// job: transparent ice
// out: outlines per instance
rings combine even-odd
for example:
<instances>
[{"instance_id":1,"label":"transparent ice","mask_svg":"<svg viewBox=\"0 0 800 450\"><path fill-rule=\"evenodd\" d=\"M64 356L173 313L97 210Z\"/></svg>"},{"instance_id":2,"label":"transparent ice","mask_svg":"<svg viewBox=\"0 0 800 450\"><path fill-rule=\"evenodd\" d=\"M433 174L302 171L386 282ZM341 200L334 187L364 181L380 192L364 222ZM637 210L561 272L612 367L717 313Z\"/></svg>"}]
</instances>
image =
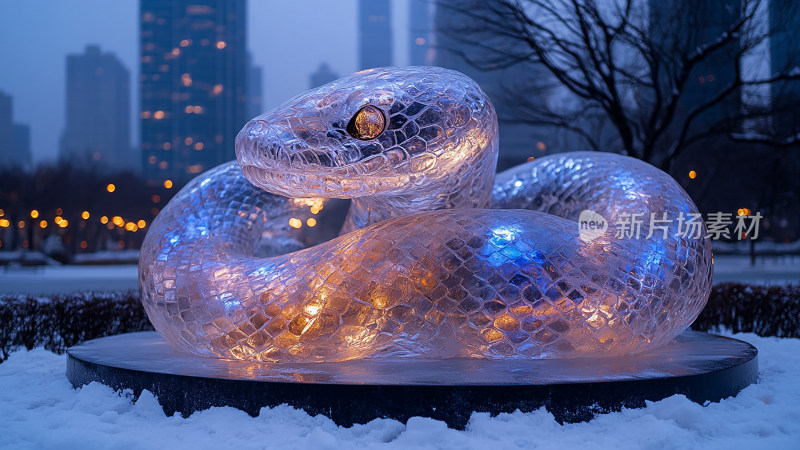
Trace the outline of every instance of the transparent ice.
<instances>
[{"instance_id":1,"label":"transparent ice","mask_svg":"<svg viewBox=\"0 0 800 450\"><path fill-rule=\"evenodd\" d=\"M144 306L155 327L167 340L195 354L262 361L334 361L372 357L554 358L617 355L645 351L667 342L687 328L705 304L712 284L710 240L655 233L648 239L649 222L644 220L640 239L616 239L612 229L590 240L580 235L577 220L582 210L592 210L613 224L625 213L673 217L698 212L690 198L670 176L639 160L608 153L564 153L540 158L495 176L498 124L492 104L474 81L457 72L433 67L377 68L353 74L299 96L246 124L236 139L237 160L200 175L176 195L153 222L140 253L140 284ZM311 222L336 198L353 199L339 238L322 239L320 230L333 224Z\"/></svg>"}]
</instances>

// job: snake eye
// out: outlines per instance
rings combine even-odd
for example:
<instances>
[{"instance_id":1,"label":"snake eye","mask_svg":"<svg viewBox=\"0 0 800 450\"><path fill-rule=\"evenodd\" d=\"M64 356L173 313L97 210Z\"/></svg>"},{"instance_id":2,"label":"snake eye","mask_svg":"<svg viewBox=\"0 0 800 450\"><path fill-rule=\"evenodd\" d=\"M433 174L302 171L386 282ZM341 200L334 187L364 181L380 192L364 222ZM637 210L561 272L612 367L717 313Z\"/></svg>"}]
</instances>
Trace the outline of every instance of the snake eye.
<instances>
[{"instance_id":1,"label":"snake eye","mask_svg":"<svg viewBox=\"0 0 800 450\"><path fill-rule=\"evenodd\" d=\"M380 135L385 130L386 121L385 117L381 111L376 106L368 105L361 108L352 118L348 124L346 129L349 134L359 140L368 140L373 139Z\"/></svg>"}]
</instances>

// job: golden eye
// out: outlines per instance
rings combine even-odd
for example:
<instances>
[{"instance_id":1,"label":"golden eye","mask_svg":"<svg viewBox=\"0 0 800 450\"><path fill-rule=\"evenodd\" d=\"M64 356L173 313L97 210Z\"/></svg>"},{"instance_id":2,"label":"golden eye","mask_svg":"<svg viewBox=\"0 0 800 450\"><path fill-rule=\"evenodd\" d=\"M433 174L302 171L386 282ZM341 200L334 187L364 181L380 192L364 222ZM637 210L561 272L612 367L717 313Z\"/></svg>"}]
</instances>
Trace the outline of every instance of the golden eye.
<instances>
[{"instance_id":1,"label":"golden eye","mask_svg":"<svg viewBox=\"0 0 800 450\"><path fill-rule=\"evenodd\" d=\"M380 135L384 130L386 124L386 120L381 110L372 105L368 105L361 108L352 118L347 126L347 132L352 136L358 139L363 140L373 139Z\"/></svg>"}]
</instances>

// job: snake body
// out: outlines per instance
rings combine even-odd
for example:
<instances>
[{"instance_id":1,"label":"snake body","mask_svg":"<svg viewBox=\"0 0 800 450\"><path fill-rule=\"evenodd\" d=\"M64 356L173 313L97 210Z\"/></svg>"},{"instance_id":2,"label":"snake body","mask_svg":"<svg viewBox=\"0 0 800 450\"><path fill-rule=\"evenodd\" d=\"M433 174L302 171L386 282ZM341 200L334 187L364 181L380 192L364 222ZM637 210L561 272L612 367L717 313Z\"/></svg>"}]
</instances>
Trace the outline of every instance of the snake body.
<instances>
[{"instance_id":1,"label":"snake body","mask_svg":"<svg viewBox=\"0 0 800 450\"><path fill-rule=\"evenodd\" d=\"M554 154L519 166L494 177L498 146L496 117L492 104L473 80L457 72L429 66L364 70L308 92L249 122L236 137L237 160L203 173L179 192L159 214L148 232L140 256L140 286L145 309L155 328L169 341L194 353L217 357L269 361L333 361L371 357L421 357L542 358L619 355L644 351L670 341L693 321L706 302L712 281L710 240L651 229L650 213L675 219L698 213L690 198L670 176L641 161L615 154L586 152ZM590 238L581 234L577 220L583 210L591 210L612 224L631 216L643 218L639 239L618 239L611 228ZM353 199L339 237L320 239L309 224L335 198Z\"/></svg>"}]
</instances>

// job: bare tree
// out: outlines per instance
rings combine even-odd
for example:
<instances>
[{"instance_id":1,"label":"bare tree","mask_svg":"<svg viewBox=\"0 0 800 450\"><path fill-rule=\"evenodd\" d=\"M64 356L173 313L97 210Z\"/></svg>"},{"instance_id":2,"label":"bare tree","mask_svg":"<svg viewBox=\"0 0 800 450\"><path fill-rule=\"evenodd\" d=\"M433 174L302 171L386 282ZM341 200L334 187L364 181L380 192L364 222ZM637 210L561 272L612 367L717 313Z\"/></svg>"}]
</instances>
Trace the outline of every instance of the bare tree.
<instances>
[{"instance_id":1,"label":"bare tree","mask_svg":"<svg viewBox=\"0 0 800 450\"><path fill-rule=\"evenodd\" d=\"M775 83L800 80L800 69L788 66L761 76L750 76L743 63L752 52L764 50L770 34L776 32L775 21L770 26L766 0L693 1L689 0L454 0L439 2L439 7L449 10L447 23L440 23L440 51L454 51L479 70L495 70L532 62L546 68L550 79L517 80L508 84L506 101L513 114L505 120L560 128L580 137L589 148L614 151L634 156L667 170L688 147L712 136L724 135L731 139L787 146L797 141L798 130L781 137L770 130L768 116L774 112L769 103L742 103L743 91L763 91ZM550 101L542 102L539 97L525 96L526 90L550 90Z\"/></svg>"}]
</instances>

